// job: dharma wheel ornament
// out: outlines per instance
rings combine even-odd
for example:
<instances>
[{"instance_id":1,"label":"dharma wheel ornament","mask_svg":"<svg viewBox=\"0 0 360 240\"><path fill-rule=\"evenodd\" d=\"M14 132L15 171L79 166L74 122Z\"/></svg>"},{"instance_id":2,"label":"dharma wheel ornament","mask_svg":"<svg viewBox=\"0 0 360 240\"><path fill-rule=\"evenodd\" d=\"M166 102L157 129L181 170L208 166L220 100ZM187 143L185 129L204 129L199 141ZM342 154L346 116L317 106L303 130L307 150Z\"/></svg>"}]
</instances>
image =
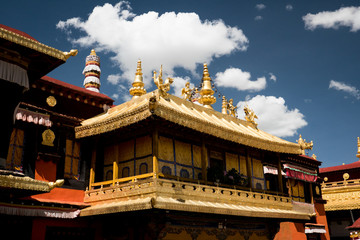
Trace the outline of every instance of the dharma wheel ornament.
<instances>
[{"instance_id":1,"label":"dharma wheel ornament","mask_svg":"<svg viewBox=\"0 0 360 240\"><path fill-rule=\"evenodd\" d=\"M139 60L138 59L134 82L132 84L132 88L129 89L129 93L134 97L132 98L137 98L145 94L146 94L146 89L144 88L142 68L141 67L141 61Z\"/></svg>"},{"instance_id":2,"label":"dharma wheel ornament","mask_svg":"<svg viewBox=\"0 0 360 240\"><path fill-rule=\"evenodd\" d=\"M83 73L85 76L84 83L84 87L88 90L96 92L101 92L99 91L100 87L100 72L101 74L100 65L100 57L96 55L96 53L94 49L92 49L90 54L86 58L86 65L83 71Z\"/></svg>"},{"instance_id":3,"label":"dharma wheel ornament","mask_svg":"<svg viewBox=\"0 0 360 240\"><path fill-rule=\"evenodd\" d=\"M214 92L214 91L212 88L211 79L208 70L207 64L205 62L204 65L202 81L202 87L200 91L200 94L201 96L199 100L199 103L204 105L204 107L212 109L212 106L210 106L216 102L216 97L213 96Z\"/></svg>"}]
</instances>

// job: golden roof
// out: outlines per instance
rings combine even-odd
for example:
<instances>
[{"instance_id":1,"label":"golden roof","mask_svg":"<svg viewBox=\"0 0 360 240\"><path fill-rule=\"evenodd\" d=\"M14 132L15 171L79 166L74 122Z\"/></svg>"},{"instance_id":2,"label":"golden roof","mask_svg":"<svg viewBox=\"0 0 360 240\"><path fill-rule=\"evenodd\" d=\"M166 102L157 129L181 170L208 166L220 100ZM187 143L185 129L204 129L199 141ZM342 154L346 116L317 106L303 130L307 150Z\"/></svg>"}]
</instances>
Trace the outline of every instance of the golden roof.
<instances>
[{"instance_id":1,"label":"golden roof","mask_svg":"<svg viewBox=\"0 0 360 240\"><path fill-rule=\"evenodd\" d=\"M83 121L80 126L75 128L76 139L106 133L136 123L153 115L182 126L226 140L252 147L265 150L276 152L294 154L301 154L301 149L299 144L289 142L258 129L254 125L247 121L236 118L196 104L177 97L170 94L167 99L160 97L159 90L154 91L146 94L110 109L104 114Z\"/></svg>"},{"instance_id":2,"label":"golden roof","mask_svg":"<svg viewBox=\"0 0 360 240\"><path fill-rule=\"evenodd\" d=\"M64 52L54 48L41 43L31 38L24 36L21 35L15 32L9 30L2 27L0 27L0 38L1 38L19 45L35 50L42 53L64 61L66 61L70 56L74 56L76 55L78 51L76 50L72 50L69 52Z\"/></svg>"}]
</instances>

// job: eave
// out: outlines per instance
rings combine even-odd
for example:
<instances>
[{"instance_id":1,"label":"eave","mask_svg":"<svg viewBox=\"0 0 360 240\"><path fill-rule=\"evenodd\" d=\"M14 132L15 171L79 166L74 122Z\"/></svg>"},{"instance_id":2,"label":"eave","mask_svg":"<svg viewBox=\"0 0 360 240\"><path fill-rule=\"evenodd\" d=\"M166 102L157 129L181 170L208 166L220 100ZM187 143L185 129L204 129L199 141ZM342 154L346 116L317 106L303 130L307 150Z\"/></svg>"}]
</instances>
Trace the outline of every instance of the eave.
<instances>
[{"instance_id":1,"label":"eave","mask_svg":"<svg viewBox=\"0 0 360 240\"><path fill-rule=\"evenodd\" d=\"M156 116L168 121L199 132L247 146L269 151L281 153L296 154L301 154L301 150L298 144L289 142L274 136L254 127L251 123L198 105L171 95L166 99L160 96L157 90L149 93L138 98L112 108L106 113L82 122L82 126L76 127L75 132L77 138L82 138L107 133L134 124L151 116Z\"/></svg>"}]
</instances>

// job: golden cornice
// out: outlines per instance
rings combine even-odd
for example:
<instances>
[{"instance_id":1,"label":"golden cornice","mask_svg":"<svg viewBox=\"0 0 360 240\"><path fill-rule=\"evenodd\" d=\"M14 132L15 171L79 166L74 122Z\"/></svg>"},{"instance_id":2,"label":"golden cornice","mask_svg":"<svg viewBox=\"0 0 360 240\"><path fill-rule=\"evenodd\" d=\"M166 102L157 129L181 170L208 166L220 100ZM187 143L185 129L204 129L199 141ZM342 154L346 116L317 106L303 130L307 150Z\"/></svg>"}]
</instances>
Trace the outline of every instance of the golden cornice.
<instances>
[{"instance_id":1,"label":"golden cornice","mask_svg":"<svg viewBox=\"0 0 360 240\"><path fill-rule=\"evenodd\" d=\"M20 35L11 31L7 30L3 28L0 28L0 38L2 38L6 40L14 43L34 50L61 60L66 61L69 57L70 56L74 56L75 52L77 53L77 50L74 50L70 51L69 53L60 51L60 50L48 46L39 42Z\"/></svg>"},{"instance_id":2,"label":"golden cornice","mask_svg":"<svg viewBox=\"0 0 360 240\"><path fill-rule=\"evenodd\" d=\"M47 182L33 179L29 177L21 177L10 175L0 175L0 187L5 188L9 188L27 190L35 191L48 192L52 190L53 188L62 186L64 182L64 180L58 180L54 183L55 182Z\"/></svg>"}]
</instances>

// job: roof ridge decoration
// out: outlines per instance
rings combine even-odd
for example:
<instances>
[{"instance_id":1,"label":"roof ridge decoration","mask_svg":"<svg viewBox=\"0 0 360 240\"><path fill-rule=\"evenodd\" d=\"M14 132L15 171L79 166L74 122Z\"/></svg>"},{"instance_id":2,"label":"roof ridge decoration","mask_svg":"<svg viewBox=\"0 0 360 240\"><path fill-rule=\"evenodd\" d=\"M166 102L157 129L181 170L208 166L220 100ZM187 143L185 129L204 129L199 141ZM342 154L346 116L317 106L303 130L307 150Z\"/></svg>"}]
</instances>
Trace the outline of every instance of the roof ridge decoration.
<instances>
[{"instance_id":1,"label":"roof ridge decoration","mask_svg":"<svg viewBox=\"0 0 360 240\"><path fill-rule=\"evenodd\" d=\"M237 105L236 108L233 104L233 99L231 99L228 101L227 101L225 96L222 96L222 114L226 114L234 117L237 117L237 112L236 114Z\"/></svg>"},{"instance_id":2,"label":"roof ridge decoration","mask_svg":"<svg viewBox=\"0 0 360 240\"><path fill-rule=\"evenodd\" d=\"M17 33L11 31L0 27L0 38L2 38L6 40L14 43L34 50L61 60L65 62L71 56L76 56L77 52L77 50L72 50L69 52L64 52L62 51L46 45L37 41L21 35Z\"/></svg>"},{"instance_id":3,"label":"roof ridge decoration","mask_svg":"<svg viewBox=\"0 0 360 240\"><path fill-rule=\"evenodd\" d=\"M201 95L200 99L198 101L199 103L204 105L204 107L212 109L212 106L210 106L216 102L216 97L213 96L214 92L213 88L212 90L212 85L211 80L212 82L210 75L208 71L207 63L204 63L203 73L202 82L202 87L200 91L200 95Z\"/></svg>"},{"instance_id":4,"label":"roof ridge decoration","mask_svg":"<svg viewBox=\"0 0 360 240\"><path fill-rule=\"evenodd\" d=\"M306 142L306 140L302 138L301 134L299 135L299 139L295 141L299 144L302 151L302 154L305 154L305 150L308 149L312 150L313 146L313 141L309 142Z\"/></svg>"},{"instance_id":5,"label":"roof ridge decoration","mask_svg":"<svg viewBox=\"0 0 360 240\"><path fill-rule=\"evenodd\" d=\"M258 118L254 111L249 107L247 106L249 105L245 105L244 107L245 119L249 122L257 129L257 125L258 125L255 121L255 119L259 119Z\"/></svg>"},{"instance_id":6,"label":"roof ridge decoration","mask_svg":"<svg viewBox=\"0 0 360 240\"><path fill-rule=\"evenodd\" d=\"M132 84L132 88L129 89L129 93L134 97L132 98L138 98L138 97L143 95L146 94L146 89L144 88L142 68L141 65L141 60L138 60L137 65L134 82Z\"/></svg>"},{"instance_id":7,"label":"roof ridge decoration","mask_svg":"<svg viewBox=\"0 0 360 240\"><path fill-rule=\"evenodd\" d=\"M168 93L169 89L170 91L170 86L173 82L174 81L173 78L168 77L165 81L162 78L163 73L162 68L162 64L160 68L159 75L157 76L156 74L158 73L155 71L153 72L153 76L154 82L158 89L161 97L167 99L169 94Z\"/></svg>"}]
</instances>

